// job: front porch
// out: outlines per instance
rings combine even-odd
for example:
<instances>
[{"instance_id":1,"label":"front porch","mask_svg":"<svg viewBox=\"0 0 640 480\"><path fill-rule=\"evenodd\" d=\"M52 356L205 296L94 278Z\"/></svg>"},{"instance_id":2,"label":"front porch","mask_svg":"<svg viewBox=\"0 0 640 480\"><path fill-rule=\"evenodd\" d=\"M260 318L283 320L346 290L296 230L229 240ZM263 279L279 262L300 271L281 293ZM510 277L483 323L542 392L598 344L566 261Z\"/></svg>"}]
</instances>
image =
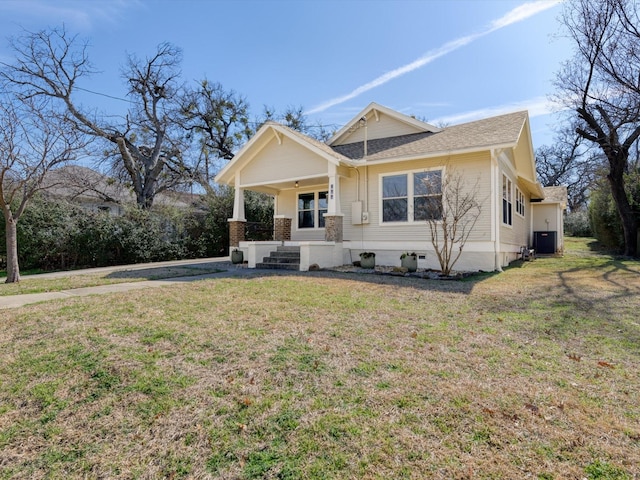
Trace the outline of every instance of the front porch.
<instances>
[{"instance_id":1,"label":"front porch","mask_svg":"<svg viewBox=\"0 0 640 480\"><path fill-rule=\"evenodd\" d=\"M316 265L320 268L328 268L343 265L344 261L343 257L344 253L342 243L332 242L308 241L301 242L289 241L279 241L275 240L261 242L241 241L236 248L242 251L247 262L248 268L284 269L302 271L308 271L311 265Z\"/></svg>"}]
</instances>

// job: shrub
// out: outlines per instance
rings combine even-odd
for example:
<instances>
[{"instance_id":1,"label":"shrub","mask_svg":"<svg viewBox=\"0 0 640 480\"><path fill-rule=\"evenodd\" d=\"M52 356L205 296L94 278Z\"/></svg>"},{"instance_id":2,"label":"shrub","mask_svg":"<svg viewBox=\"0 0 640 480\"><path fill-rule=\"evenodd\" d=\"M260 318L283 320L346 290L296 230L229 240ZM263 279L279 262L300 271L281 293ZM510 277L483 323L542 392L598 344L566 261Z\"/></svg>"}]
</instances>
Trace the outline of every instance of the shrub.
<instances>
[{"instance_id":1,"label":"shrub","mask_svg":"<svg viewBox=\"0 0 640 480\"><path fill-rule=\"evenodd\" d=\"M616 207L607 184L603 182L593 191L590 197L589 214L593 234L605 247L617 250L622 250L624 243L623 234L619 216L617 212Z\"/></svg>"},{"instance_id":2,"label":"shrub","mask_svg":"<svg viewBox=\"0 0 640 480\"><path fill-rule=\"evenodd\" d=\"M158 205L150 210L143 210L134 205L124 206L124 215L114 216L102 211L90 211L65 201L38 196L33 198L18 224L18 250L21 269L42 269L47 270L102 266L227 255L229 240L228 218L232 217L234 193L232 188L224 187L204 197L200 206L187 209ZM273 210L271 197L246 191L245 210L249 223L267 227L248 233L247 238L254 240L270 239L273 220ZM0 252L5 252L4 222L0 222Z\"/></svg>"},{"instance_id":3,"label":"shrub","mask_svg":"<svg viewBox=\"0 0 640 480\"><path fill-rule=\"evenodd\" d=\"M579 211L566 214L564 225L565 234L570 236L579 237L589 237L593 236L589 215L587 211Z\"/></svg>"}]
</instances>

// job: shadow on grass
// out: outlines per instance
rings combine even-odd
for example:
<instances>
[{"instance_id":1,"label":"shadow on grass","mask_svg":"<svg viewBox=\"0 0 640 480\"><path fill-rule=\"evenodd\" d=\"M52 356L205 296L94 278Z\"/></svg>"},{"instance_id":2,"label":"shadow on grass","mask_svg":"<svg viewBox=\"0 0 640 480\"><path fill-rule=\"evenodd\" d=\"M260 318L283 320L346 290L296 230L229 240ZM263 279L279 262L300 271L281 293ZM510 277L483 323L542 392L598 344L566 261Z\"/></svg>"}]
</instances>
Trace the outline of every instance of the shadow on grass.
<instances>
[{"instance_id":1,"label":"shadow on grass","mask_svg":"<svg viewBox=\"0 0 640 480\"><path fill-rule=\"evenodd\" d=\"M348 272L343 272L328 270L302 272L287 270L276 270L246 269L242 271L232 269L226 272L222 276L229 278L246 279L277 277L310 277L363 282L379 285L393 285L405 288L413 288L419 290L470 294L476 284L499 274L498 272L479 272L460 279L435 279L412 276L395 275L390 273L374 273L362 271Z\"/></svg>"},{"instance_id":2,"label":"shadow on grass","mask_svg":"<svg viewBox=\"0 0 640 480\"><path fill-rule=\"evenodd\" d=\"M527 301L547 305L549 314L539 319L540 323L537 327L559 335L578 335L588 331L597 336L602 336L615 341L629 349L640 352L640 326L637 321L637 312L640 307L640 263L619 258L608 258L609 254L603 254L601 262L587 266L576 266L559 270L553 274L557 279L557 291L535 291L527 294ZM635 264L636 268L630 268Z\"/></svg>"},{"instance_id":3,"label":"shadow on grass","mask_svg":"<svg viewBox=\"0 0 640 480\"><path fill-rule=\"evenodd\" d=\"M183 266L162 266L139 269L131 269L114 271L105 276L105 278L112 279L136 279L155 280L186 277L193 277L223 272L226 271L212 264L190 264Z\"/></svg>"},{"instance_id":4,"label":"shadow on grass","mask_svg":"<svg viewBox=\"0 0 640 480\"><path fill-rule=\"evenodd\" d=\"M595 240L590 241L586 244L590 251L595 253L615 256L620 254L620 250L617 250L607 247L597 240L593 239Z\"/></svg>"}]
</instances>

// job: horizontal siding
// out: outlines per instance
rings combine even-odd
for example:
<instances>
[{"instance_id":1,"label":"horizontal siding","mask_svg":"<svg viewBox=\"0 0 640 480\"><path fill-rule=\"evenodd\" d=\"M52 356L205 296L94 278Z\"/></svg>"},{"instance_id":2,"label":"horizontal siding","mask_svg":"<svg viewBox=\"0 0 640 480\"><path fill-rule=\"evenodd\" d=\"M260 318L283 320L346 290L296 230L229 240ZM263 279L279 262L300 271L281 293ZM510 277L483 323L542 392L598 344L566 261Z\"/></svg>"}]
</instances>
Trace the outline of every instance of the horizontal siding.
<instances>
[{"instance_id":1,"label":"horizontal siding","mask_svg":"<svg viewBox=\"0 0 640 480\"><path fill-rule=\"evenodd\" d=\"M314 190L301 189L281 191L278 196L277 202L278 208L277 215L284 215L292 219L291 241L325 241L325 229L297 229L297 194L323 190L327 190L328 186L319 187Z\"/></svg>"},{"instance_id":2,"label":"horizontal siding","mask_svg":"<svg viewBox=\"0 0 640 480\"><path fill-rule=\"evenodd\" d=\"M352 203L359 200L362 201L362 195L357 199L357 192L358 178L355 174L352 177L340 179L341 195L341 210L344 216L343 219L343 236L345 240L350 240L359 239L363 228L361 225L352 225ZM360 191L363 192L363 183L361 180L360 185Z\"/></svg>"},{"instance_id":3,"label":"horizontal siding","mask_svg":"<svg viewBox=\"0 0 640 480\"><path fill-rule=\"evenodd\" d=\"M534 206L535 217L534 215L533 230L536 231L560 231L557 220L558 214L558 206L555 204L543 204L539 203ZM545 220L549 219L549 225Z\"/></svg>"},{"instance_id":4,"label":"horizontal siding","mask_svg":"<svg viewBox=\"0 0 640 480\"><path fill-rule=\"evenodd\" d=\"M531 244L531 239L530 224L531 226L530 198L524 185L519 185L517 181L509 171L502 170L499 177L499 185L498 192L499 196L500 214L499 221L501 226L500 237L501 243L516 246L527 246ZM509 226L502 223L502 173L511 179L513 187L512 196L512 225ZM516 212L516 188L520 189L523 193L525 197L525 214L523 217Z\"/></svg>"},{"instance_id":5,"label":"horizontal siding","mask_svg":"<svg viewBox=\"0 0 640 480\"><path fill-rule=\"evenodd\" d=\"M414 126L406 124L379 112L379 120L375 120L375 116L371 115L368 119L366 128L368 140L398 136L422 132ZM360 142L364 141L364 136L365 128L361 127L356 129L349 135L342 140L339 144L346 144Z\"/></svg>"},{"instance_id":6,"label":"horizontal siding","mask_svg":"<svg viewBox=\"0 0 640 480\"><path fill-rule=\"evenodd\" d=\"M446 166L458 169L469 181L465 184L470 188L478 178L479 193L478 200L482 202L482 212L468 241L489 241L491 237L490 158L488 153L479 153L381 165L368 167L368 174L365 168L360 168L360 200L364 202L363 208L369 212L370 224L351 226L351 202L356 201L354 186L357 178L351 177L344 183L347 188L343 189L342 206L345 216L344 223L345 227L344 232L345 240L360 241L400 241L404 239L408 241L430 242L430 233L426 222L421 222L392 225L381 225L380 178L385 174L417 171Z\"/></svg>"},{"instance_id":7,"label":"horizontal siding","mask_svg":"<svg viewBox=\"0 0 640 480\"><path fill-rule=\"evenodd\" d=\"M241 170L241 184L246 185L275 182L318 175L326 175L328 171L327 160L317 155L288 138L284 137L280 145L275 138L269 142L249 164Z\"/></svg>"},{"instance_id":8,"label":"horizontal siding","mask_svg":"<svg viewBox=\"0 0 640 480\"><path fill-rule=\"evenodd\" d=\"M528 180L534 182L536 178L535 165L531 157L531 145L530 132L528 128L525 128L519 141L514 150L514 163L519 175Z\"/></svg>"}]
</instances>

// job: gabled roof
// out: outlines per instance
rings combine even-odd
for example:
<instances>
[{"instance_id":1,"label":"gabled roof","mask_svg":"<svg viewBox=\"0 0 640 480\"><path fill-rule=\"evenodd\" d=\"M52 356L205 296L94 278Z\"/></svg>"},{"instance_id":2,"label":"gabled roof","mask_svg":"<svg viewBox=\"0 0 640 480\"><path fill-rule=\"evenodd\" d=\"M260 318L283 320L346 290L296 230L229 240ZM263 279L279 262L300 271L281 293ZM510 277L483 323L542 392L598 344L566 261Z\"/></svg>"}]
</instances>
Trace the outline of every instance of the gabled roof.
<instances>
[{"instance_id":1,"label":"gabled roof","mask_svg":"<svg viewBox=\"0 0 640 480\"><path fill-rule=\"evenodd\" d=\"M214 181L218 183L230 183L233 179L232 175L236 168L240 168L245 160L245 158L253 148L261 150L260 142L269 136L274 135L279 138L279 135L285 136L319 155L328 161L337 165L342 163L351 164L350 160L327 145L315 139L276 122L270 121L266 121L251 139L241 148L230 162L215 176Z\"/></svg>"},{"instance_id":2,"label":"gabled roof","mask_svg":"<svg viewBox=\"0 0 640 480\"><path fill-rule=\"evenodd\" d=\"M367 153L366 162L370 162L394 158L408 158L460 152L483 149L512 147L516 145L528 116L527 111L521 111L457 125L447 127L436 132L428 132L371 140L367 141ZM333 146L334 150L353 160L362 160L364 148L363 141L352 144Z\"/></svg>"},{"instance_id":3,"label":"gabled roof","mask_svg":"<svg viewBox=\"0 0 640 480\"><path fill-rule=\"evenodd\" d=\"M328 140L328 145L334 146L340 143L361 120L368 119L372 117L378 117L380 112L392 118L398 122L411 126L420 132L439 132L441 129L425 122L418 120L414 117L408 116L373 102L359 113L349 122L345 125Z\"/></svg>"},{"instance_id":4,"label":"gabled roof","mask_svg":"<svg viewBox=\"0 0 640 480\"><path fill-rule=\"evenodd\" d=\"M568 191L566 186L552 186L550 187L543 187L544 197L541 203L560 203L565 209L568 202Z\"/></svg>"},{"instance_id":5,"label":"gabled roof","mask_svg":"<svg viewBox=\"0 0 640 480\"><path fill-rule=\"evenodd\" d=\"M233 184L236 172L240 171L274 139L281 143L285 137L330 163L337 165L356 167L364 165L377 164L483 151L506 149L519 149L526 154L519 156L518 176L538 198L543 198L541 186L535 178L535 163L528 127L528 112L521 111L451 126L441 129L376 104L372 102L326 144L276 122L267 122L258 131L240 150L236 155L215 177L215 182ZM395 131L416 132L386 137L369 138L366 143L366 157L362 134L354 137L362 139L352 143L340 143L339 139L346 140L357 130L360 115L370 115L377 111L379 116L410 127L396 129ZM348 130L355 125L354 130Z\"/></svg>"}]
</instances>

